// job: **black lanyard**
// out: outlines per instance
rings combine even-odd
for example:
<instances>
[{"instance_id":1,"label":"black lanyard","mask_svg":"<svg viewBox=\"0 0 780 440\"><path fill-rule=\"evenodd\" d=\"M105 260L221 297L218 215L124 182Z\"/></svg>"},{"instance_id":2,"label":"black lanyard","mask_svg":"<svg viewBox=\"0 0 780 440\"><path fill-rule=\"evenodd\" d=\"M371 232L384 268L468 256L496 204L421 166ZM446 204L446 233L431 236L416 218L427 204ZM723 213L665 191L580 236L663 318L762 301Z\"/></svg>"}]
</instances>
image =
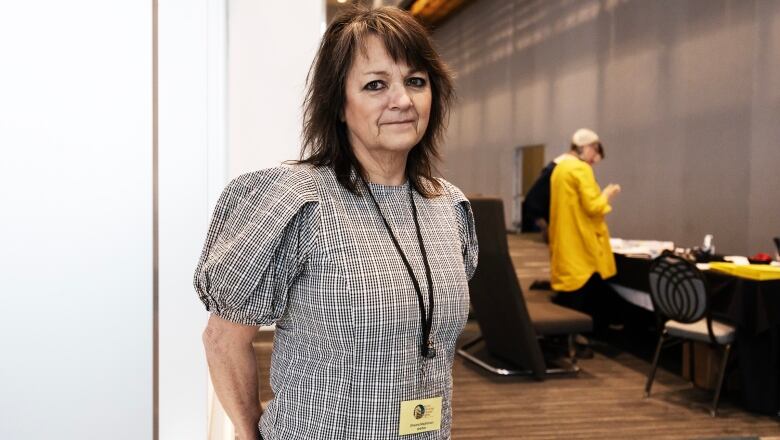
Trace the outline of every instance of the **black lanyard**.
<instances>
[{"instance_id":1,"label":"black lanyard","mask_svg":"<svg viewBox=\"0 0 780 440\"><path fill-rule=\"evenodd\" d=\"M423 357L431 359L436 355L436 351L430 340L430 334L432 326L434 305L433 288L431 271L424 245L413 195L412 190L411 182L409 183L409 193L412 211L419 245L424 264L428 287L429 309L429 313L426 314L423 297L418 281L405 254L401 248L397 239L392 230L368 184L363 179L363 182L368 191L393 243L405 266L414 286L417 296L419 305L423 335L421 343L421 353Z\"/></svg>"}]
</instances>

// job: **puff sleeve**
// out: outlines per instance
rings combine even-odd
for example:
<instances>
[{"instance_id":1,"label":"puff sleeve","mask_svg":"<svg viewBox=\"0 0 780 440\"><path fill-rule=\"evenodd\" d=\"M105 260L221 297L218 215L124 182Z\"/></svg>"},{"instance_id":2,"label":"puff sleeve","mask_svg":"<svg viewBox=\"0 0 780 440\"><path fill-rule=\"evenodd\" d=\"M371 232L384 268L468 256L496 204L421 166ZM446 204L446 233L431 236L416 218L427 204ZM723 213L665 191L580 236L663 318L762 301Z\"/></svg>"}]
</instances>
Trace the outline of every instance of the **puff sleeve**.
<instances>
[{"instance_id":1,"label":"puff sleeve","mask_svg":"<svg viewBox=\"0 0 780 440\"><path fill-rule=\"evenodd\" d=\"M319 207L317 192L312 179L306 170L278 167L242 175L228 184L217 202L194 278L195 288L206 309L226 320L245 325L267 325L273 323L284 313L289 288L304 267L319 235Z\"/></svg>"},{"instance_id":2,"label":"puff sleeve","mask_svg":"<svg viewBox=\"0 0 780 440\"><path fill-rule=\"evenodd\" d=\"M458 235L460 240L466 277L470 280L474 275L478 262L478 244L475 227L474 218L470 203L461 190L450 183L443 180L440 180L449 194L451 200L453 205L455 217L458 229Z\"/></svg>"}]
</instances>

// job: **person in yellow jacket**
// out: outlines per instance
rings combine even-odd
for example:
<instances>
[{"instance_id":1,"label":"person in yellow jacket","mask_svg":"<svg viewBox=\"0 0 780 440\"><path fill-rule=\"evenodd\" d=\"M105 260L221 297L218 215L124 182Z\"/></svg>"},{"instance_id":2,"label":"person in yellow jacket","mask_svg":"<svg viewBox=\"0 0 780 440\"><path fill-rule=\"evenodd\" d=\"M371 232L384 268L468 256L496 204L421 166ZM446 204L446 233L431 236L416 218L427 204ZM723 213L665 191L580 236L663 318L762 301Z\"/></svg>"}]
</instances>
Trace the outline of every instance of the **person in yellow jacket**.
<instances>
[{"instance_id":1,"label":"person in yellow jacket","mask_svg":"<svg viewBox=\"0 0 780 440\"><path fill-rule=\"evenodd\" d=\"M604 217L611 211L610 200L620 192L620 185L610 184L601 191L587 158L598 153L600 142L598 135L590 129L579 129L572 136L572 147L578 152L560 161L551 174L551 185L549 238L551 257L551 288L559 293L556 302L594 315L594 303L600 303L599 299L594 297L609 289L602 281L616 274L615 264L609 240L609 232Z\"/></svg>"}]
</instances>

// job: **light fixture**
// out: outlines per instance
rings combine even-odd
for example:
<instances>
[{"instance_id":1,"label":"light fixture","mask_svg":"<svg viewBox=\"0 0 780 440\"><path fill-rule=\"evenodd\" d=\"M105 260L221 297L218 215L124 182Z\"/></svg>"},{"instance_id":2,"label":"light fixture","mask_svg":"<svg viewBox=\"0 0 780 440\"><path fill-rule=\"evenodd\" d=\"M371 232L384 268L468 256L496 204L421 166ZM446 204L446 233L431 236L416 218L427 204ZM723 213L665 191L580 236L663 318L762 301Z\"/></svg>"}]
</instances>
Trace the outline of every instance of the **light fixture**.
<instances>
[{"instance_id":1,"label":"light fixture","mask_svg":"<svg viewBox=\"0 0 780 440\"><path fill-rule=\"evenodd\" d=\"M347 0L337 0L338 3L346 3Z\"/></svg>"}]
</instances>

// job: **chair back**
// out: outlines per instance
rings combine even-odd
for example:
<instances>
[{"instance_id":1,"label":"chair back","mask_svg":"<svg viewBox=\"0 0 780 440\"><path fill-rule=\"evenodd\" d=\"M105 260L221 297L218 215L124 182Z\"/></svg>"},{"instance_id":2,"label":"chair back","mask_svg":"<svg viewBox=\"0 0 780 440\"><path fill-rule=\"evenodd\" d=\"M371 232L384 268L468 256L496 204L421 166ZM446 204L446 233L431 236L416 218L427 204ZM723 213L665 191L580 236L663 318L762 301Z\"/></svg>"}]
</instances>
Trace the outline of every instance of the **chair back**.
<instances>
[{"instance_id":1,"label":"chair back","mask_svg":"<svg viewBox=\"0 0 780 440\"><path fill-rule=\"evenodd\" d=\"M650 266L649 277L651 296L654 308L657 312L667 318L684 323L691 323L702 319L708 312L708 302L706 282L704 276L695 265L681 257L670 253L665 253L653 260Z\"/></svg>"},{"instance_id":2,"label":"chair back","mask_svg":"<svg viewBox=\"0 0 780 440\"><path fill-rule=\"evenodd\" d=\"M471 303L479 324L488 351L494 356L531 371L539 379L545 374L545 363L509 253L502 199L497 198L481 197L472 197L470 201L475 220L476 232L479 245L479 264L473 277L469 283Z\"/></svg>"}]
</instances>

